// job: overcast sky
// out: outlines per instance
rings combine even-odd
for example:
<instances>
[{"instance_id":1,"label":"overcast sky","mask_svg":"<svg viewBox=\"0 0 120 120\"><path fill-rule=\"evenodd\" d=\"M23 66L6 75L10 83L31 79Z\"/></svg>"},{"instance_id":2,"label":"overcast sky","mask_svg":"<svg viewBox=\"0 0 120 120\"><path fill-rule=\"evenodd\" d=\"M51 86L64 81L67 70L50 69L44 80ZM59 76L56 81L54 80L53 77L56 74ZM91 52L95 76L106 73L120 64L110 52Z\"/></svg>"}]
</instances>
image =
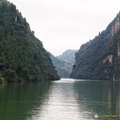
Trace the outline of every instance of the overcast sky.
<instances>
[{"instance_id":1,"label":"overcast sky","mask_svg":"<svg viewBox=\"0 0 120 120\"><path fill-rule=\"evenodd\" d=\"M36 37L40 39L42 41L45 48L46 49L56 56L68 49L79 49L81 45L94 38L100 32L104 30L107 26L114 18L120 10L120 0L8 0L13 3L17 6L17 8L27 20L27 21L30 25L31 29L36 32L35 33Z\"/></svg>"}]
</instances>

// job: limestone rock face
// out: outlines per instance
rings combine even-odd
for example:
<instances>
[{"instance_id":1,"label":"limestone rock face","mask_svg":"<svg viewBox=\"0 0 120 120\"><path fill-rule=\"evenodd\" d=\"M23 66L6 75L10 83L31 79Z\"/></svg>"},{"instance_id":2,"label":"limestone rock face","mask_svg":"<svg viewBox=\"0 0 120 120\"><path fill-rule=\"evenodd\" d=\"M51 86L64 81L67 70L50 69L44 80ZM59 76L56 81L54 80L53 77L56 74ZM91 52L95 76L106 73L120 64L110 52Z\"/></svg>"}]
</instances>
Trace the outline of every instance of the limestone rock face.
<instances>
[{"instance_id":1,"label":"limestone rock face","mask_svg":"<svg viewBox=\"0 0 120 120\"><path fill-rule=\"evenodd\" d=\"M108 26L105 30L92 40L89 42L81 46L79 50L76 54L76 63L73 68L73 71L71 75L72 78L83 79L91 79L110 80L120 80L120 11L115 18Z\"/></svg>"},{"instance_id":2,"label":"limestone rock face","mask_svg":"<svg viewBox=\"0 0 120 120\"><path fill-rule=\"evenodd\" d=\"M103 58L103 63L107 63L105 62L110 61L108 62L112 64L113 60L113 55L108 55L104 60Z\"/></svg>"},{"instance_id":3,"label":"limestone rock face","mask_svg":"<svg viewBox=\"0 0 120 120\"><path fill-rule=\"evenodd\" d=\"M115 19L114 21L114 25L112 27L112 31L111 32L113 37L120 28L120 11L119 13Z\"/></svg>"}]
</instances>

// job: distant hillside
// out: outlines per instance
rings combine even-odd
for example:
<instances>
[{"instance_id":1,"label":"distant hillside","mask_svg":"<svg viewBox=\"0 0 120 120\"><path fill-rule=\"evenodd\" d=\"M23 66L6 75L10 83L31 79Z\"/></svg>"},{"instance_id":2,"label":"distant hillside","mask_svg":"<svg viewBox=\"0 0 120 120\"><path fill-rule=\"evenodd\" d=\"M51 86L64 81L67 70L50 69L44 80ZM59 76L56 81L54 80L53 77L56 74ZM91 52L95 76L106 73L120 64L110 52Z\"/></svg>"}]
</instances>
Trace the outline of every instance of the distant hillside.
<instances>
[{"instance_id":1,"label":"distant hillside","mask_svg":"<svg viewBox=\"0 0 120 120\"><path fill-rule=\"evenodd\" d=\"M72 69L75 59L75 54L76 50L68 50L66 51L61 55L56 57L55 58L52 54L51 57L52 61L60 77L65 78L69 78L72 71Z\"/></svg>"},{"instance_id":2,"label":"distant hillside","mask_svg":"<svg viewBox=\"0 0 120 120\"><path fill-rule=\"evenodd\" d=\"M79 50L76 54L75 60L76 60L71 77L73 78L88 79L92 79L111 80L120 80L120 12L115 18L108 26L108 27L91 41L90 41L87 43L82 45Z\"/></svg>"},{"instance_id":3,"label":"distant hillside","mask_svg":"<svg viewBox=\"0 0 120 120\"><path fill-rule=\"evenodd\" d=\"M61 78L69 78L72 71L72 68L70 63L60 60L56 57L54 57L51 53L51 58L54 65L58 73Z\"/></svg>"},{"instance_id":4,"label":"distant hillside","mask_svg":"<svg viewBox=\"0 0 120 120\"><path fill-rule=\"evenodd\" d=\"M77 50L73 50L69 49L70 50L66 50L66 51L62 53L62 55L57 56L57 58L63 61L74 63L75 59L75 52L77 52Z\"/></svg>"},{"instance_id":5,"label":"distant hillside","mask_svg":"<svg viewBox=\"0 0 120 120\"><path fill-rule=\"evenodd\" d=\"M56 71L49 56L45 49L43 47L42 43L34 36L34 32L30 29L29 25L26 21L26 19L22 17L21 13L16 9L16 6L8 2L1 2L0 7L0 82L6 82L27 81L33 81L50 80L54 80L59 79L59 76L58 76Z\"/></svg>"}]
</instances>

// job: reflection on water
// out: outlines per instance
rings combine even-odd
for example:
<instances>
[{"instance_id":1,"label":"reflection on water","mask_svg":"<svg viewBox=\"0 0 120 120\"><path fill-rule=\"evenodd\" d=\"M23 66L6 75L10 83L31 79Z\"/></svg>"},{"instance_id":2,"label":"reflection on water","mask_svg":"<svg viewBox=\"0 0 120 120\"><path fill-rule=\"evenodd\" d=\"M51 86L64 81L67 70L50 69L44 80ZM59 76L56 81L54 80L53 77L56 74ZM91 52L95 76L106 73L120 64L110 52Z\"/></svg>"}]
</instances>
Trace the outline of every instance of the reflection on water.
<instances>
[{"instance_id":1,"label":"reflection on water","mask_svg":"<svg viewBox=\"0 0 120 120\"><path fill-rule=\"evenodd\" d=\"M101 81L88 81L84 82L75 82L74 86L75 86L76 93L78 93L77 99L79 102L80 105L81 103L86 107L86 111L91 111L91 116L97 114L102 117L99 117L96 119L103 120L105 119L110 120L116 119L116 120L120 119L120 118L116 117L111 117L109 116L115 115L119 115L120 111L119 112L120 107L119 104L120 96L119 91L120 93L120 82Z\"/></svg>"},{"instance_id":2,"label":"reflection on water","mask_svg":"<svg viewBox=\"0 0 120 120\"><path fill-rule=\"evenodd\" d=\"M83 80L65 79L63 79L59 81L49 82L32 83L28 84L16 84L0 85L0 120L97 120L119 120L120 118L119 116L111 116L114 115L120 115L120 82L103 81ZM96 113L98 116L98 118L93 117Z\"/></svg>"},{"instance_id":3,"label":"reflection on water","mask_svg":"<svg viewBox=\"0 0 120 120\"><path fill-rule=\"evenodd\" d=\"M71 79L71 81L67 80L66 81L62 80L62 81L53 82L52 86L49 92L48 98L47 100L43 102L43 105L41 111L39 111L39 113L32 117L31 120L49 120L47 119L52 120L74 120L74 118L78 119L80 118L78 104L74 96L75 92L74 94L74 83Z\"/></svg>"},{"instance_id":4,"label":"reflection on water","mask_svg":"<svg viewBox=\"0 0 120 120\"><path fill-rule=\"evenodd\" d=\"M33 110L33 112L39 105L39 108L42 104L42 103L46 97L46 94L50 92L48 92L51 83L43 82L42 82L38 84L37 83L23 84L9 84L5 86L0 89L0 120L27 120L27 118L32 116L33 114L34 116L34 112L33 113L29 114L29 111ZM1 88L2 84L0 87Z\"/></svg>"}]
</instances>

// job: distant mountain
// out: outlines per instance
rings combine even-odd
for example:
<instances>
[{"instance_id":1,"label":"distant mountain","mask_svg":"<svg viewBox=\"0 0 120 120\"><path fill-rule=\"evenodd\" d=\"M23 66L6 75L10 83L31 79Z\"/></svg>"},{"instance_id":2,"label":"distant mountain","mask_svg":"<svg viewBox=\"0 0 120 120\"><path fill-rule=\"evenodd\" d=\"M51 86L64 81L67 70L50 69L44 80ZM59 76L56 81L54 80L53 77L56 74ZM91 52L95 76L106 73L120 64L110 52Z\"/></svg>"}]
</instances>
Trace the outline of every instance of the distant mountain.
<instances>
[{"instance_id":1,"label":"distant mountain","mask_svg":"<svg viewBox=\"0 0 120 120\"><path fill-rule=\"evenodd\" d=\"M75 54L76 50L69 50L65 51L62 55L56 57L52 55L51 56L52 61L60 77L65 78L69 78L72 71L72 69L75 59Z\"/></svg>"},{"instance_id":2,"label":"distant mountain","mask_svg":"<svg viewBox=\"0 0 120 120\"><path fill-rule=\"evenodd\" d=\"M8 2L1 2L4 0L0 0L1 3L0 4L0 83L3 82L14 82L27 81L25 82L32 81L50 80L54 80L59 79L59 78L50 58L48 52L44 49L41 41L37 39L34 35L34 32L30 29L29 25L26 21L26 19L22 17L21 13L16 9L16 6Z\"/></svg>"},{"instance_id":3,"label":"distant mountain","mask_svg":"<svg viewBox=\"0 0 120 120\"><path fill-rule=\"evenodd\" d=\"M72 78L87 79L92 79L111 80L120 80L120 12L115 18L108 26L107 28L92 40L87 43L82 45L79 50L76 54L75 61L76 61L74 66L73 71L71 75Z\"/></svg>"},{"instance_id":4,"label":"distant mountain","mask_svg":"<svg viewBox=\"0 0 120 120\"><path fill-rule=\"evenodd\" d=\"M57 70L58 74L61 78L69 78L72 71L72 68L70 63L60 60L56 57L54 57L51 53L50 57L51 55L51 59L54 65L56 70Z\"/></svg>"},{"instance_id":5,"label":"distant mountain","mask_svg":"<svg viewBox=\"0 0 120 120\"><path fill-rule=\"evenodd\" d=\"M57 56L57 58L63 61L70 62L70 63L74 63L75 59L75 52L77 52L77 50L73 50L69 49L70 50L66 50L66 51L62 53L62 55Z\"/></svg>"}]
</instances>

